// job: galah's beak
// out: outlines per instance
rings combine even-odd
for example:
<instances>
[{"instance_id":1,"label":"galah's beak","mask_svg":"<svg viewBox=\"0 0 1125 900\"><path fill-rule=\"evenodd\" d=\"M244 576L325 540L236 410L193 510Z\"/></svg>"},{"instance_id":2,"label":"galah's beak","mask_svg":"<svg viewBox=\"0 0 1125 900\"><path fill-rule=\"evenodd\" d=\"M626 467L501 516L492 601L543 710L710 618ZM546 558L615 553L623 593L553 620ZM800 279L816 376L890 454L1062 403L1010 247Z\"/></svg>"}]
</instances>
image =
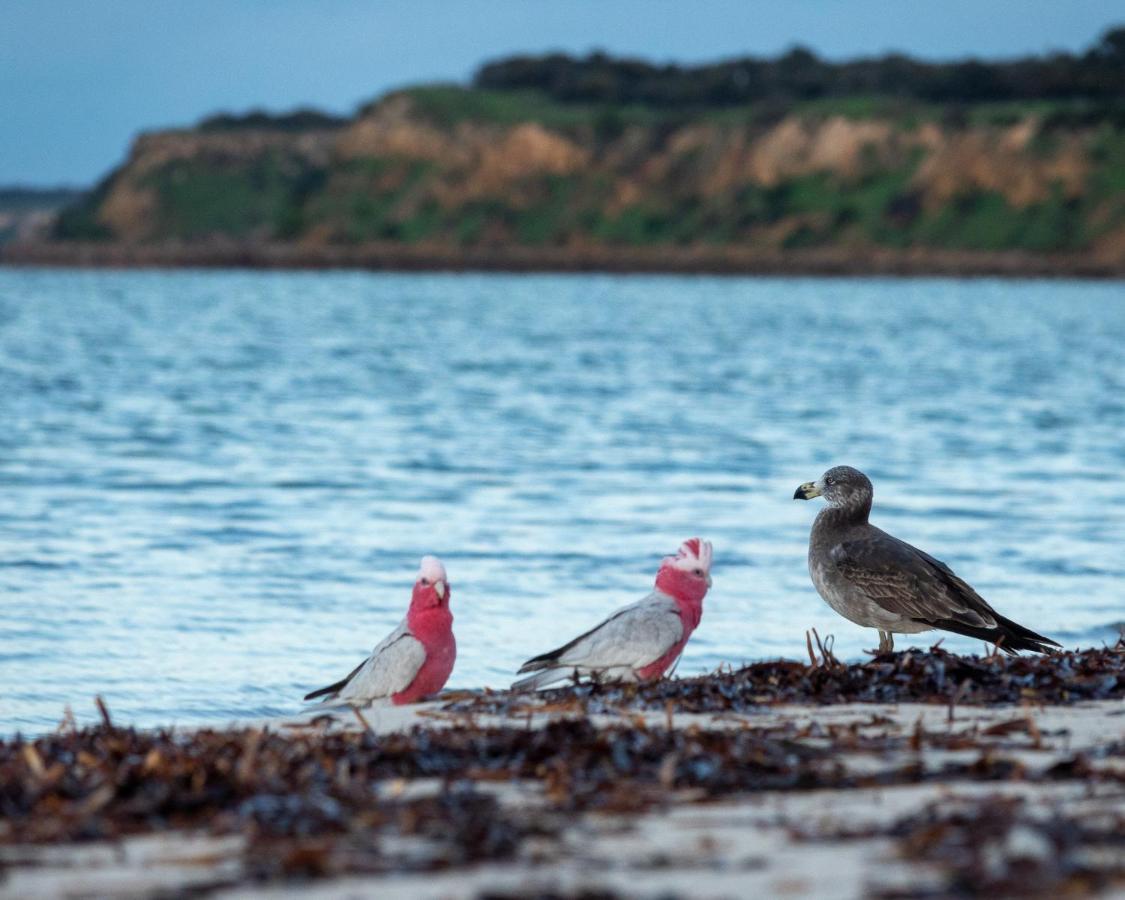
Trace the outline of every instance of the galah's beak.
<instances>
[{"instance_id":1,"label":"galah's beak","mask_svg":"<svg viewBox=\"0 0 1125 900\"><path fill-rule=\"evenodd\" d=\"M444 599L447 592L447 586L445 582L441 580L435 581L433 586L435 591L440 599Z\"/></svg>"},{"instance_id":2,"label":"galah's beak","mask_svg":"<svg viewBox=\"0 0 1125 900\"><path fill-rule=\"evenodd\" d=\"M712 578L710 574L707 574L706 579L708 588L712 587Z\"/></svg>"}]
</instances>

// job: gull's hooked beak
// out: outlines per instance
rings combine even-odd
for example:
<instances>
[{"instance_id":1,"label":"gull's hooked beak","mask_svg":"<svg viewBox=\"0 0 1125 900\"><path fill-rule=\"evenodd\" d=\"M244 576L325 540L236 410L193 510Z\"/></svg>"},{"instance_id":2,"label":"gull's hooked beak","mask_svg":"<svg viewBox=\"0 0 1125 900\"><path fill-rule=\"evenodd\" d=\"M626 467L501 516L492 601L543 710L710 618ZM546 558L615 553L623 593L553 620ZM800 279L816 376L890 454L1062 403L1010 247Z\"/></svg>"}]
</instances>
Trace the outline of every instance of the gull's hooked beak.
<instances>
[{"instance_id":1,"label":"gull's hooked beak","mask_svg":"<svg viewBox=\"0 0 1125 900\"><path fill-rule=\"evenodd\" d=\"M798 487L793 495L793 499L799 499L808 500L822 495L822 493L815 482L806 482Z\"/></svg>"},{"instance_id":2,"label":"gull's hooked beak","mask_svg":"<svg viewBox=\"0 0 1125 900\"><path fill-rule=\"evenodd\" d=\"M440 599L444 599L447 591L447 586L445 582L441 580L435 581L433 586L435 591Z\"/></svg>"}]
</instances>

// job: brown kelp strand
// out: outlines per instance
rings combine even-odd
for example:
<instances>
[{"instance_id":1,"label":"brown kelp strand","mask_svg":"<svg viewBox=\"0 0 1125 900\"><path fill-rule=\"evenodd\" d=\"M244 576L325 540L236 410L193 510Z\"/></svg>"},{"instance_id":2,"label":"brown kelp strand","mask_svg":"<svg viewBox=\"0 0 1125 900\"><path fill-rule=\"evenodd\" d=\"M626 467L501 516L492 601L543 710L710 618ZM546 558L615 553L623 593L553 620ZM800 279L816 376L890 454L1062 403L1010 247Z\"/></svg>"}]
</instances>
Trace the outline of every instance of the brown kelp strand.
<instances>
[{"instance_id":1,"label":"brown kelp strand","mask_svg":"<svg viewBox=\"0 0 1125 900\"><path fill-rule=\"evenodd\" d=\"M811 664L786 660L762 662L693 678L667 679L648 685L603 685L589 683L543 692L537 696L549 705L579 703L587 713L610 712L626 708L635 708L706 713L732 712L744 714L764 705L781 703L830 704L857 702L892 703L912 702L965 705L991 705L1030 702L1059 705L1125 697L1125 639L1114 646L1048 655L1006 656L960 656L935 645L928 651L910 650L876 657L864 663L848 665L838 662L827 649L818 654L810 645ZM488 693L453 704L452 709L513 714L528 703L527 695Z\"/></svg>"}]
</instances>

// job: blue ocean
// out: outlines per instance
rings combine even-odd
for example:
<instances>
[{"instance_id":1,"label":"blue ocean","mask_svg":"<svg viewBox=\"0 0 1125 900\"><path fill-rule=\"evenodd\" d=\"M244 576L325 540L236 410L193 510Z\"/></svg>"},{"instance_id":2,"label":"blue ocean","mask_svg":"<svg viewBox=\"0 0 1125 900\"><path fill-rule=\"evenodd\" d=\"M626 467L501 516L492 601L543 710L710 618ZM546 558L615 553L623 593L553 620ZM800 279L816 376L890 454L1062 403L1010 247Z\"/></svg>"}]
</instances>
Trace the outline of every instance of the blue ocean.
<instances>
[{"instance_id":1,"label":"blue ocean","mask_svg":"<svg viewBox=\"0 0 1125 900\"><path fill-rule=\"evenodd\" d=\"M49 731L70 707L81 722L95 718L94 695L102 695L116 721L144 726L201 724L294 713L304 692L346 675L402 617L420 556L439 554L450 574L459 656L450 687L506 686L523 659L556 646L648 591L661 557L695 534L715 543L714 585L677 675L778 656L804 658L806 629L833 636L838 656L860 660L877 636L835 616L813 590L806 568L806 540L818 505L793 501L793 489L836 463L862 468L875 482L874 523L942 558L1004 614L1073 648L1115 641L1125 617L1125 297L1116 282L445 274L53 271L4 269L0 279L0 734ZM980 653L980 642L949 635L943 647ZM898 647L931 645L937 633L898 638Z\"/></svg>"}]
</instances>

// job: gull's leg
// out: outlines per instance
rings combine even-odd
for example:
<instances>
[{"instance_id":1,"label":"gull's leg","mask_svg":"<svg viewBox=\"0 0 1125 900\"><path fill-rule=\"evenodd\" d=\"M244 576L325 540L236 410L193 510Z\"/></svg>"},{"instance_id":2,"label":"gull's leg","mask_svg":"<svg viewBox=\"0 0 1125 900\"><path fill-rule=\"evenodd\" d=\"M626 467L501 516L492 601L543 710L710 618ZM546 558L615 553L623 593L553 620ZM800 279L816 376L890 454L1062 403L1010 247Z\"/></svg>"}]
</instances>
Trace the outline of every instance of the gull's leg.
<instances>
[{"instance_id":1,"label":"gull's leg","mask_svg":"<svg viewBox=\"0 0 1125 900\"><path fill-rule=\"evenodd\" d=\"M893 652L893 635L888 631L879 630L879 653L888 653Z\"/></svg>"}]
</instances>

